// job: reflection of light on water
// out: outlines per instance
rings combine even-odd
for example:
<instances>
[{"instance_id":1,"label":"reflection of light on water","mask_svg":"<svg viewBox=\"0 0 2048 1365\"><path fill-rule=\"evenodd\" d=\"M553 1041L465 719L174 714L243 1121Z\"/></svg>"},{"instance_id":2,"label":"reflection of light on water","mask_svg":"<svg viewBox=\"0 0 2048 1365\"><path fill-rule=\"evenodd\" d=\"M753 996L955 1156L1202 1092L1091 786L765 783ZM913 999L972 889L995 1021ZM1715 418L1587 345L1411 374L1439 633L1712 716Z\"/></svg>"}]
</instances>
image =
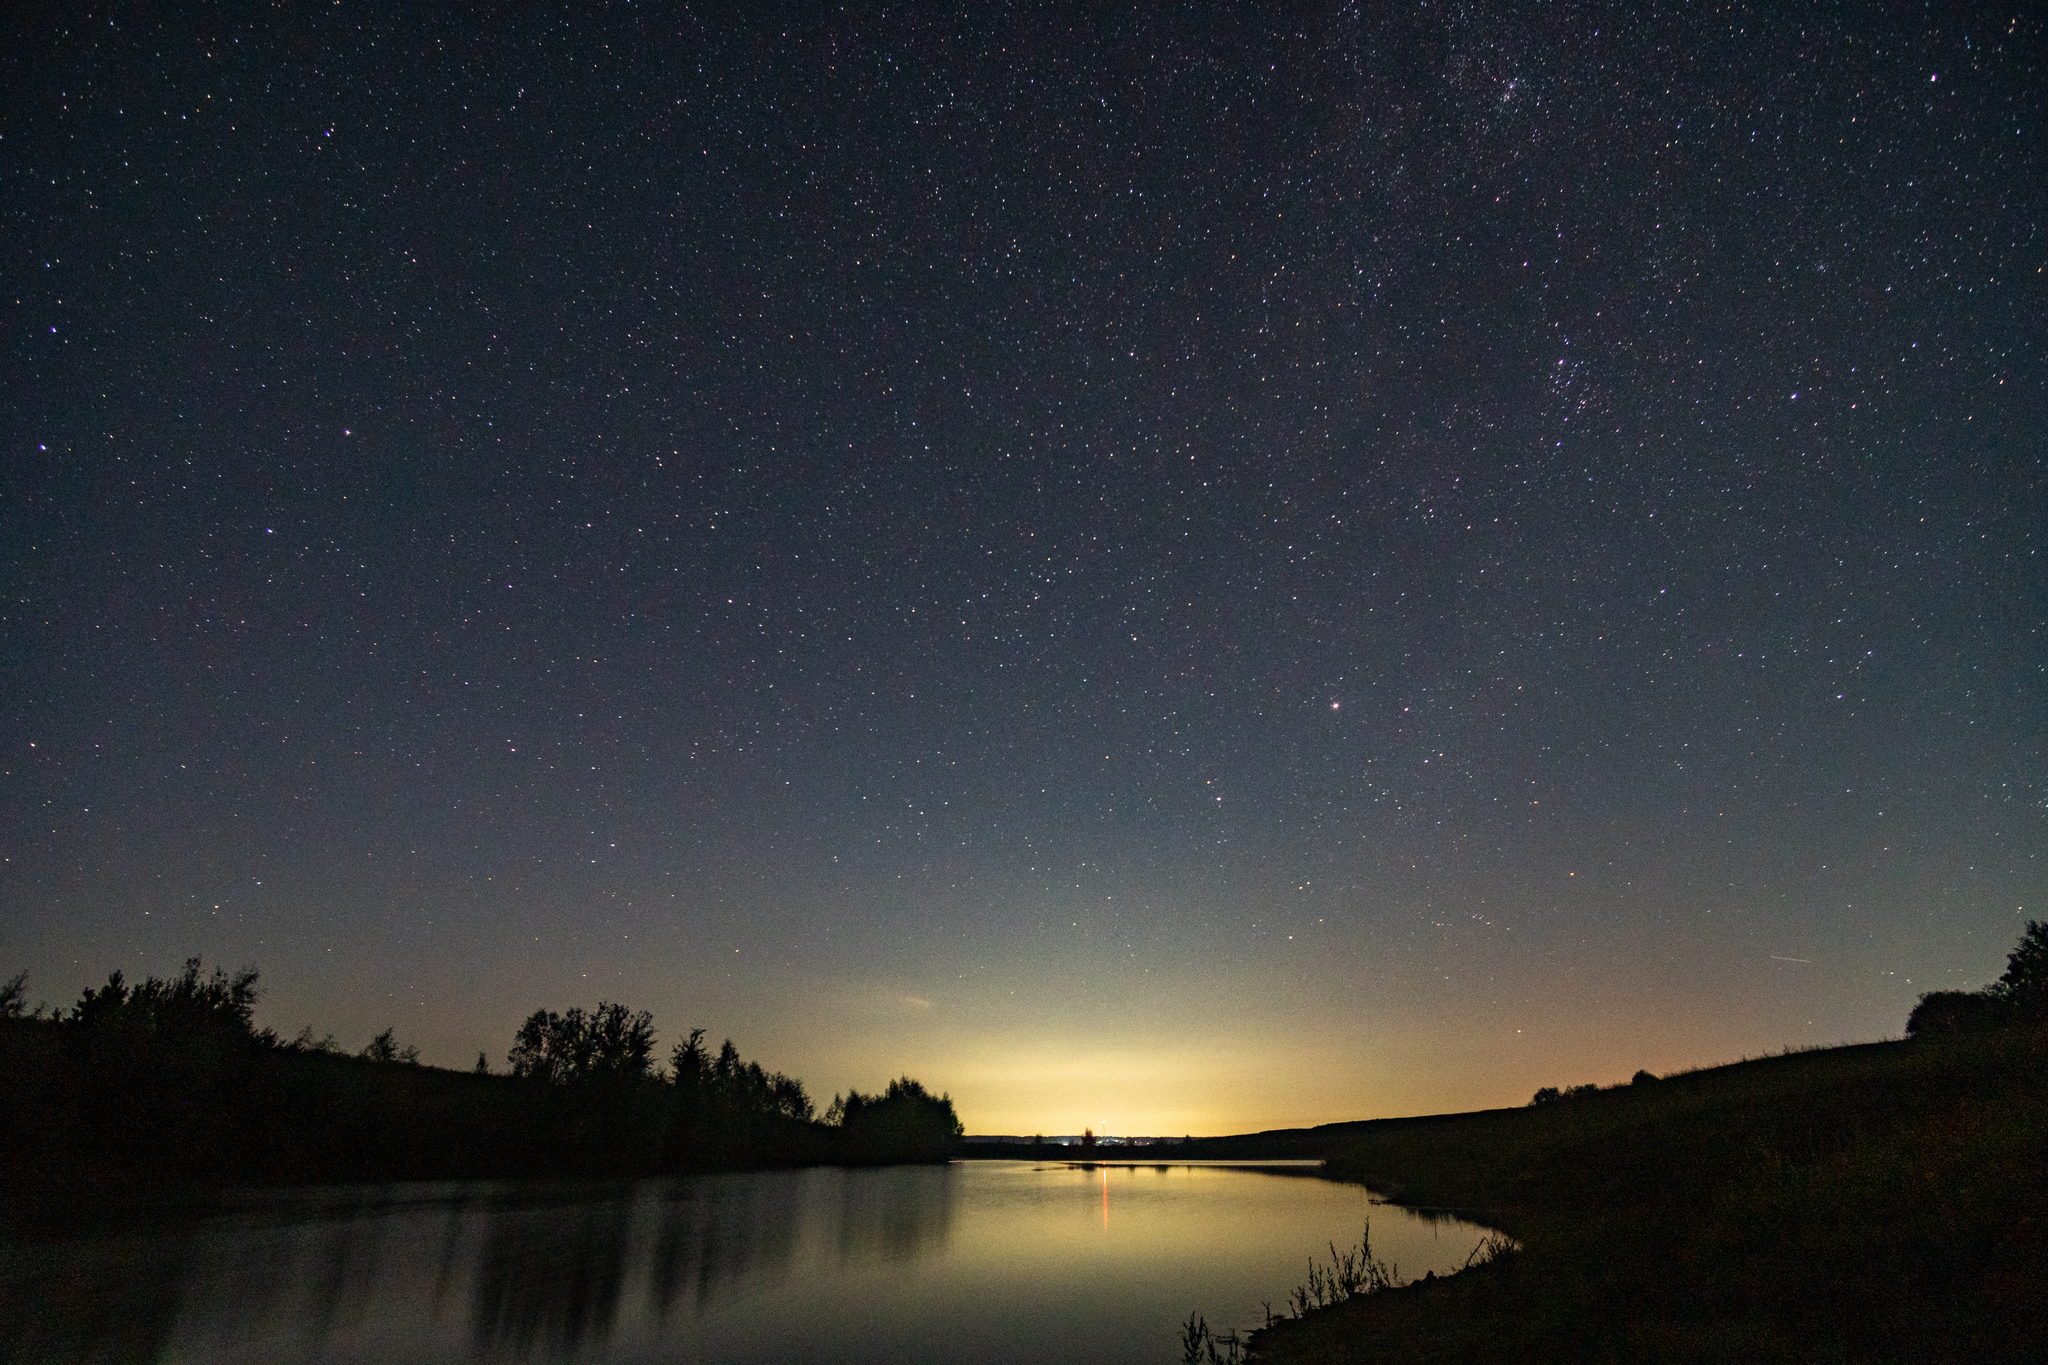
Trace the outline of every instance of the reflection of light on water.
<instances>
[{"instance_id":1,"label":"reflection of light on water","mask_svg":"<svg viewBox=\"0 0 2048 1365\"><path fill-rule=\"evenodd\" d=\"M400 1187L267 1198L189 1232L72 1247L26 1260L0 1247L0 1303L29 1306L9 1341L21 1359L64 1361L95 1358L64 1343L123 1340L122 1358L223 1362L476 1362L839 1362L953 1358L1028 1365L1077 1353L1101 1362L1161 1360L1191 1306L1215 1325L1256 1325L1262 1300L1280 1302L1324 1244L1352 1245L1369 1215L1375 1251L1412 1276L1457 1268L1482 1231L1373 1205L1365 1189L1289 1172L1175 1164L974 1162L858 1171L823 1169L648 1182L628 1188ZM87 1322L64 1284L104 1283ZM1109 1234L1112 1167L1119 1190L1115 1237Z\"/></svg>"}]
</instances>

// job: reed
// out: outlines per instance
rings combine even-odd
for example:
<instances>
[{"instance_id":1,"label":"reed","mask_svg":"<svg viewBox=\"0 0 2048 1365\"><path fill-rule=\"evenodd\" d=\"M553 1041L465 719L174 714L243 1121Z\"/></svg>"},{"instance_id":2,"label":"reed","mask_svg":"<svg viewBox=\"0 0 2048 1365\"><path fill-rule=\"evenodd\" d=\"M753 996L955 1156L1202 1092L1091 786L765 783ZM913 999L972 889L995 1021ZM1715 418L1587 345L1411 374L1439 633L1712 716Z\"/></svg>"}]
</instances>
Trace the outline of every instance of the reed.
<instances>
[{"instance_id":1,"label":"reed","mask_svg":"<svg viewBox=\"0 0 2048 1365\"><path fill-rule=\"evenodd\" d=\"M1200 1315L1193 1312L1181 1331L1184 1365L1245 1365L1250 1339L1235 1329L1219 1334L1214 1332Z\"/></svg>"}]
</instances>

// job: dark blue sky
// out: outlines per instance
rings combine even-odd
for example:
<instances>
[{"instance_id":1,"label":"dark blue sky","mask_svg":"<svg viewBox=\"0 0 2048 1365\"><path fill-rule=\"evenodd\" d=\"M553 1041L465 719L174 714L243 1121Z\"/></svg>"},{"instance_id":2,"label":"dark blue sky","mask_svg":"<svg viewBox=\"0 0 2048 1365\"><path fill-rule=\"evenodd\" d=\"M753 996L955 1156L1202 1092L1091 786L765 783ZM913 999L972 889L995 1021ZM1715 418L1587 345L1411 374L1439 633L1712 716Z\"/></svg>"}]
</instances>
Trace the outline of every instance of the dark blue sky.
<instances>
[{"instance_id":1,"label":"dark blue sky","mask_svg":"<svg viewBox=\"0 0 2048 1365\"><path fill-rule=\"evenodd\" d=\"M2048 899L2048 656L2043 25L1999 10L1473 4L1100 11L1098 7L763 14L599 5L458 19L402 6L154 19L86 6L13 20L4 71L6 346L0 965L58 1001L112 969L166 972L191 952L263 969L263 1022L361 1041L388 1024L448 1065L502 1052L532 1008L626 998L672 1036L699 1024L824 1093L908 1070L958 1097L971 1130L1206 1131L1517 1102L1540 1084L1619 1079L1783 1046L1894 1035L1921 990L1982 984Z\"/></svg>"}]
</instances>

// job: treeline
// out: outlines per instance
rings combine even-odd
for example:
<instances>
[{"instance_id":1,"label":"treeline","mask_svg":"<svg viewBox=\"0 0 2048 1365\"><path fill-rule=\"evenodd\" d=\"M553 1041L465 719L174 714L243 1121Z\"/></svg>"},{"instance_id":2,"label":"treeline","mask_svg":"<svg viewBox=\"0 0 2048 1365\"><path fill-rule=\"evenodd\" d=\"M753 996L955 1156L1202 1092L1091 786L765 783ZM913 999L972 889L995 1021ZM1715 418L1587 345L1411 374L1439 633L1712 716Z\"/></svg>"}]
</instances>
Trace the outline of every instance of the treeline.
<instances>
[{"instance_id":1,"label":"treeline","mask_svg":"<svg viewBox=\"0 0 2048 1365\"><path fill-rule=\"evenodd\" d=\"M651 1012L632 1012L625 1005L601 1001L593 1012L574 1007L562 1014L539 1009L521 1025L508 1058L513 1075L557 1085L575 1086L632 1084L650 1080L666 1080L696 1105L780 1115L802 1121L812 1120L815 1108L800 1081L743 1061L729 1038L714 1059L703 1045L703 1029L695 1029L672 1050L669 1072L658 1071L653 1062L655 1037ZM488 1070L485 1057L479 1056L479 1070Z\"/></svg>"},{"instance_id":2,"label":"treeline","mask_svg":"<svg viewBox=\"0 0 2048 1365\"><path fill-rule=\"evenodd\" d=\"M950 1100L905 1077L877 1095L836 1095L822 1122L801 1082L744 1060L729 1039L713 1054L694 1029L657 1065L653 1016L604 1001L593 1010L537 1011L520 1026L501 1072L481 1056L471 1072L426 1066L387 1029L355 1056L307 1031L290 1040L255 1024L256 970L206 972L196 957L178 975L130 984L117 972L69 1009L26 1006L24 975L0 986L0 1186L57 1200L115 1188L502 1178L617 1177L812 1164L875 1164L946 1159L962 1129Z\"/></svg>"}]
</instances>

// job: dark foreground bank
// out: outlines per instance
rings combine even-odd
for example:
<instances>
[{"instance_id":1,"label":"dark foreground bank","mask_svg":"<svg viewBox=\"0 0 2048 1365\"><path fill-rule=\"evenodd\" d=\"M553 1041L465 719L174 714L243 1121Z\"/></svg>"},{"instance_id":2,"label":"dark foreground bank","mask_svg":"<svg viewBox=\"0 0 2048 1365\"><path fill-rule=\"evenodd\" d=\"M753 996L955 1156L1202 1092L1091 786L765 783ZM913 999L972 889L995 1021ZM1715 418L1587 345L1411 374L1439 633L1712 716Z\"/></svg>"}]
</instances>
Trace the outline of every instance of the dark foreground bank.
<instances>
[{"instance_id":1,"label":"dark foreground bank","mask_svg":"<svg viewBox=\"0 0 2048 1365\"><path fill-rule=\"evenodd\" d=\"M1450 1208L1513 1234L1525 1249L1459 1276L1358 1298L1258 1334L1255 1359L1266 1362L1575 1360L1994 1361L2039 1359L2048 1341L2048 1030L2032 1027L1789 1054L1564 1098L1529 1108L1357 1124L1330 1150L1329 1173L1363 1181L1410 1204Z\"/></svg>"}]
</instances>

